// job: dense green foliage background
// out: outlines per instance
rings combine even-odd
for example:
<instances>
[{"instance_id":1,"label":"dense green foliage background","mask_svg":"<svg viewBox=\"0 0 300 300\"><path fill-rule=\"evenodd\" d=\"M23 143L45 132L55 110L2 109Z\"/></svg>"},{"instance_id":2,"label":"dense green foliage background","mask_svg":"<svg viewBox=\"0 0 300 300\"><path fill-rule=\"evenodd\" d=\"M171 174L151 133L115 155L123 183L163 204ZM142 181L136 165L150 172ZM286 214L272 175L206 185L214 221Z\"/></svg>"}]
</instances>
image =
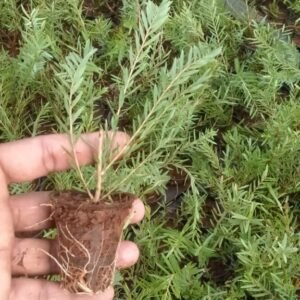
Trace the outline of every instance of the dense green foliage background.
<instances>
[{"instance_id":1,"label":"dense green foliage background","mask_svg":"<svg viewBox=\"0 0 300 300\"><path fill-rule=\"evenodd\" d=\"M141 224L128 230L125 236L139 244L142 258L135 267L121 272L116 278L117 299L297 299L300 287L299 225L300 173L300 55L289 30L271 24L265 19L252 19L241 11L240 15L221 0L194 0L155 1L158 6L149 1L129 0L120 1L38 0L27 1L5 0L0 2L0 138L2 142L53 132L67 132L68 114L65 99L74 95L74 127L77 133L97 130L100 125L124 130L137 136L139 147L133 149L131 159L125 158L115 173L111 171L105 183L107 187L132 192L140 196L147 205L147 216ZM12 186L13 194L36 189L63 189L81 186L76 171L52 175L44 181ZM147 203L149 193L168 191L170 176L167 170L175 167L182 170L188 175L189 186L183 195L172 197L159 196L159 205ZM300 16L299 1L281 1L296 15ZM93 172L93 168L84 168L86 176Z\"/></svg>"}]
</instances>

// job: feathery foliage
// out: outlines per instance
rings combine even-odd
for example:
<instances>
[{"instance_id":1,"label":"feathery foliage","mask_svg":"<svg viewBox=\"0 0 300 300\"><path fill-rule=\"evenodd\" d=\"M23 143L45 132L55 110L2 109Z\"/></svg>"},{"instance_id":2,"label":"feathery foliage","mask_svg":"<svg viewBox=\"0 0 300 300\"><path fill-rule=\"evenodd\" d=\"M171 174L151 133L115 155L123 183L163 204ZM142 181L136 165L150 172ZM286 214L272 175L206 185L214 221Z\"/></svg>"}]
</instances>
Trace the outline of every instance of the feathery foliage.
<instances>
[{"instance_id":1,"label":"feathery foliage","mask_svg":"<svg viewBox=\"0 0 300 300\"><path fill-rule=\"evenodd\" d=\"M140 224L127 229L126 237L139 245L142 257L135 267L120 272L116 278L117 299L297 299L300 292L299 226L300 158L299 50L293 42L290 30L270 23L265 19L252 19L252 14L242 17L232 10L233 1L214 0L134 1L100 1L97 7L90 6L93 1L67 0L47 1L39 0L25 1L7 0L0 4L0 137L3 142L51 132L71 133L74 137L73 144L80 133L97 130L123 130L131 135L130 143L123 152L123 158L116 163L109 151L104 151L102 159L103 179L103 191L109 193L116 190L135 193L141 197L146 206L146 219ZM81 167L81 175L77 169L52 175L42 182L11 186L11 194L40 189L94 189L97 184L95 166ZM181 194L182 183L178 181L174 197L171 182L174 167L188 175L187 188ZM298 1L280 1L296 15L300 10ZM150 200L152 195L159 201L154 204Z\"/></svg>"}]
</instances>

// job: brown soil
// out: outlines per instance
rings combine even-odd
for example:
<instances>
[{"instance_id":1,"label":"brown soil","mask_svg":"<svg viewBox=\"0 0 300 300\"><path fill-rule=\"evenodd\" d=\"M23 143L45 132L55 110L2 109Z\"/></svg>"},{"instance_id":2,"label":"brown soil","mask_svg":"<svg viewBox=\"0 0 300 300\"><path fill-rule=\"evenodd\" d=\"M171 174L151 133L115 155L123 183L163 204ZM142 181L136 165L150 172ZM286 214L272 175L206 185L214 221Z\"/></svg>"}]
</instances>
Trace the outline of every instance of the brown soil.
<instances>
[{"instance_id":1,"label":"brown soil","mask_svg":"<svg viewBox=\"0 0 300 300\"><path fill-rule=\"evenodd\" d=\"M111 1L103 0L102 1L96 0L84 0L83 3L83 12L85 17L90 19L94 19L100 16L104 16L108 18L115 24L119 24L119 15L120 7L122 7L122 2L119 0L115 1Z\"/></svg>"},{"instance_id":2,"label":"brown soil","mask_svg":"<svg viewBox=\"0 0 300 300\"><path fill-rule=\"evenodd\" d=\"M124 225L129 216L134 198L132 194L123 194L117 193L97 203L90 202L88 194L76 191L52 192L53 217L58 231L58 249L57 260L60 266L63 287L73 293L95 293L103 291L112 284L116 263L116 254L121 238Z\"/></svg>"},{"instance_id":3,"label":"brown soil","mask_svg":"<svg viewBox=\"0 0 300 300\"><path fill-rule=\"evenodd\" d=\"M188 176L184 171L184 170L176 168L171 166L167 171L169 176L170 176L170 179L166 186L165 196L166 198L166 202L170 203L175 201L181 195L188 190L190 186L190 182ZM147 203L154 208L154 205L158 203L158 202L162 200L162 195L156 192L147 195Z\"/></svg>"},{"instance_id":4,"label":"brown soil","mask_svg":"<svg viewBox=\"0 0 300 300\"><path fill-rule=\"evenodd\" d=\"M210 280L210 281L215 283L218 286L224 286L226 282L231 280L234 276L234 268L232 262L228 259L219 257L217 258L210 258L207 265L207 271L204 277L204 279Z\"/></svg>"},{"instance_id":5,"label":"brown soil","mask_svg":"<svg viewBox=\"0 0 300 300\"><path fill-rule=\"evenodd\" d=\"M0 48L4 48L8 52L11 57L16 57L19 53L21 34L17 31L13 31L9 32L8 30L0 29Z\"/></svg>"},{"instance_id":6,"label":"brown soil","mask_svg":"<svg viewBox=\"0 0 300 300\"><path fill-rule=\"evenodd\" d=\"M219 203L214 198L210 197L208 197L205 201L202 207L202 215L200 229L201 227L202 232L207 232L215 227L218 219L218 215L217 212L219 211L220 207Z\"/></svg>"}]
</instances>

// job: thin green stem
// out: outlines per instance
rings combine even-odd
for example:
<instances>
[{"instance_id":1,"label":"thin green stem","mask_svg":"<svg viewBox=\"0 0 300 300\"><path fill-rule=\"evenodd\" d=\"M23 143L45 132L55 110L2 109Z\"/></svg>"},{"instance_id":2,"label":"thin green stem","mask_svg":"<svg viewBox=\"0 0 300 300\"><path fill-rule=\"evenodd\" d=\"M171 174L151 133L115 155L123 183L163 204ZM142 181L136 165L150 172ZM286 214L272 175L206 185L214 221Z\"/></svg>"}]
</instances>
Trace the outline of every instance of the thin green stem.
<instances>
[{"instance_id":1,"label":"thin green stem","mask_svg":"<svg viewBox=\"0 0 300 300\"><path fill-rule=\"evenodd\" d=\"M99 202L100 200L102 188L102 179L103 175L102 170L102 166L103 150L104 152L103 145L103 137L101 132L100 131L99 136L98 152L97 171L97 184L95 196L93 200L93 202Z\"/></svg>"},{"instance_id":2,"label":"thin green stem","mask_svg":"<svg viewBox=\"0 0 300 300\"><path fill-rule=\"evenodd\" d=\"M88 195L91 200L93 200L93 198L92 194L89 189L86 181L85 180L82 172L80 166L77 156L75 148L74 133L73 128L72 109L72 93L70 93L69 102L69 134L71 147L72 151L72 155L75 163L75 166L77 170L80 177L80 179L83 184Z\"/></svg>"},{"instance_id":3,"label":"thin green stem","mask_svg":"<svg viewBox=\"0 0 300 300\"><path fill-rule=\"evenodd\" d=\"M186 70L190 68L192 64L188 65L179 72L166 88L161 94L160 96L154 104L150 111L143 121L139 127L131 137L127 144L124 146L105 168L103 171L103 175L104 174L111 168L113 164L123 156L130 147L147 123L150 118L156 110L158 104L163 100L165 96L175 83L181 76Z\"/></svg>"}]
</instances>

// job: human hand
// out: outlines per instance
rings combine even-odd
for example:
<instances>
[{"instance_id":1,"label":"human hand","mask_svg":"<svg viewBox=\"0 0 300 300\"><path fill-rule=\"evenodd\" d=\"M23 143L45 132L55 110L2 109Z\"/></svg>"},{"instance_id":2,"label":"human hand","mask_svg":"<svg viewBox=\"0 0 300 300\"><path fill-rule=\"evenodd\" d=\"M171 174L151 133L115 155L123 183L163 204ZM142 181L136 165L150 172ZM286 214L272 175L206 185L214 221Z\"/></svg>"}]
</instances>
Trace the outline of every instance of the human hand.
<instances>
[{"instance_id":1,"label":"human hand","mask_svg":"<svg viewBox=\"0 0 300 300\"><path fill-rule=\"evenodd\" d=\"M67 170L70 166L70 159L65 149L69 148L68 136L64 135L47 135L0 144L0 281L1 285L0 292L0 300L69 300L73 299L80 300L104 300L113 299L113 288L111 287L101 294L92 296L82 295L72 295L62 290L58 284L44 280L25 278L26 277L13 278L13 276L20 275L36 276L37 275L50 274L57 271L54 264L46 253L51 251L53 241L31 238L25 238L21 239L15 238L15 232L22 232L45 229L54 225L49 221L44 221L49 219L50 211L49 206L45 205L49 203L49 192L34 192L18 195L10 196L7 187L9 183L18 183L30 181L53 172ZM98 133L84 134L77 142L75 150L80 165L85 165L91 163L98 145ZM117 264L119 268L129 267L137 261L139 254L139 250L133 242L123 241L118 252ZM141 201L137 199L133 204L132 223L140 222L144 215L144 207ZM112 144L120 148L124 147L129 137L123 133L117 133Z\"/></svg>"}]
</instances>

